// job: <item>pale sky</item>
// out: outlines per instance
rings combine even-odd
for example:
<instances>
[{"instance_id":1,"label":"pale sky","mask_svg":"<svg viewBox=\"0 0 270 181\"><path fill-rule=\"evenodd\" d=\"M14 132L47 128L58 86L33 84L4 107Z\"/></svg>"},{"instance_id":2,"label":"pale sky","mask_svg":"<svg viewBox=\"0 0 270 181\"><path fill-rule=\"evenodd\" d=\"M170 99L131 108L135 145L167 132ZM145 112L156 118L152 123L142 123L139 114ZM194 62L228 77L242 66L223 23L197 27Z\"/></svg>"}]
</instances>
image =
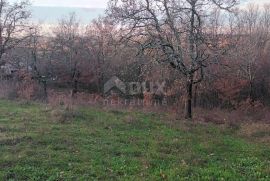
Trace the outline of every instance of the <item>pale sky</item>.
<instances>
[{"instance_id":1,"label":"pale sky","mask_svg":"<svg viewBox=\"0 0 270 181\"><path fill-rule=\"evenodd\" d=\"M244 5L251 3L262 5L263 5L268 3L269 5L270 1L270 0L242 0L242 6L246 6Z\"/></svg>"},{"instance_id":2,"label":"pale sky","mask_svg":"<svg viewBox=\"0 0 270 181\"><path fill-rule=\"evenodd\" d=\"M110 0L30 0L34 6L47 6L66 7L73 7L90 8L106 8L107 2ZM270 0L241 0L242 2L242 7L244 4L251 3L256 3L262 5L266 3L270 3ZM9 0L10 2L14 2L18 0Z\"/></svg>"},{"instance_id":3,"label":"pale sky","mask_svg":"<svg viewBox=\"0 0 270 181\"><path fill-rule=\"evenodd\" d=\"M57 22L59 19L66 15L67 15L72 12L75 12L82 22L83 23L87 23L101 15L104 15L104 11L106 7L109 0L29 0L32 4L32 8L31 8L33 20L43 22L48 24ZM240 6L242 9L246 5L250 3L255 3L261 5L265 4L266 3L270 3L270 0L241 0L241 4ZM12 3L16 2L21 0L7 0Z\"/></svg>"},{"instance_id":4,"label":"pale sky","mask_svg":"<svg viewBox=\"0 0 270 181\"><path fill-rule=\"evenodd\" d=\"M107 2L110 0L29 0L31 1L33 6L48 6L65 7L72 7L89 8L106 8ZM11 2L15 2L18 0L8 0Z\"/></svg>"}]
</instances>

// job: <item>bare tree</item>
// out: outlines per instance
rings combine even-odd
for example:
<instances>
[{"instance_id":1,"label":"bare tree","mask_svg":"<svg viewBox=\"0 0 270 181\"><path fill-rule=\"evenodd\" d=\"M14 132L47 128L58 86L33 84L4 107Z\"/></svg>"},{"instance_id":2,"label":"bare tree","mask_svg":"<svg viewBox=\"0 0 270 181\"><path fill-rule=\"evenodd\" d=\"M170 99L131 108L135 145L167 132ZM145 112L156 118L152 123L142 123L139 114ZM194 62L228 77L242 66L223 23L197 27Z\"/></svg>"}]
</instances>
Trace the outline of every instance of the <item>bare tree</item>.
<instances>
[{"instance_id":1,"label":"bare tree","mask_svg":"<svg viewBox=\"0 0 270 181\"><path fill-rule=\"evenodd\" d=\"M55 49L54 50L58 55L59 61L65 65L65 69L67 70L66 74L62 75L63 76L69 76L72 86L72 91L71 95L73 96L77 93L78 89L78 82L80 77L79 60L80 51L82 50L82 40L80 36L80 29L79 22L77 18L75 13L70 13L69 17L61 19L58 24L58 25L54 31L54 38L53 40Z\"/></svg>"},{"instance_id":2,"label":"bare tree","mask_svg":"<svg viewBox=\"0 0 270 181\"><path fill-rule=\"evenodd\" d=\"M105 74L109 67L109 56L111 61L115 48L115 39L117 32L116 27L105 18L99 18L95 20L91 23L91 24L87 26L86 32L86 36L85 40L88 41L85 43L87 51L90 55L94 61L91 62L93 62L92 66L98 79L97 84L98 82L98 92L102 92Z\"/></svg>"},{"instance_id":3,"label":"bare tree","mask_svg":"<svg viewBox=\"0 0 270 181\"><path fill-rule=\"evenodd\" d=\"M254 99L253 93L254 89L254 83L261 59L265 48L270 39L269 32L270 25L269 21L270 17L270 10L269 6L265 5L263 11L259 10L259 6L254 4L249 4L247 9L243 10L239 13L238 20L237 25L238 23L238 28L237 35L239 38L237 45L233 51L236 58L236 63L238 66L238 71L241 77L248 81L249 87L248 91L250 100Z\"/></svg>"},{"instance_id":4,"label":"bare tree","mask_svg":"<svg viewBox=\"0 0 270 181\"><path fill-rule=\"evenodd\" d=\"M47 88L47 83L48 81L51 77L50 72L46 69L49 65L47 60L49 56L48 55L48 51L46 47L46 43L43 38L40 32L40 27L36 26L32 26L29 30L29 43L30 59L30 63L32 78L42 85L43 89L43 98L46 102L47 100L47 95L48 97ZM28 69L28 64L27 66L27 71Z\"/></svg>"},{"instance_id":5,"label":"bare tree","mask_svg":"<svg viewBox=\"0 0 270 181\"><path fill-rule=\"evenodd\" d=\"M214 49L214 48L208 38L209 32L206 31L205 24L205 19L210 16L210 12L217 8L222 10L231 11L236 4L236 0L158 0L111 0L109 6L108 15L121 25L123 36L126 40L136 42L140 45L141 51L148 54L156 59L157 61L170 64L173 68L178 70L180 74L184 76L186 81L186 93L187 97L186 102L186 118L192 118L192 93L193 85L198 83L203 80L204 74L204 69L209 65L211 60L217 59L217 52L211 53Z\"/></svg>"},{"instance_id":6,"label":"bare tree","mask_svg":"<svg viewBox=\"0 0 270 181\"><path fill-rule=\"evenodd\" d=\"M27 38L28 34L27 35L27 31L29 28L27 24L31 14L26 7L30 6L28 1L22 1L11 4L9 1L5 0L1 0L0 3L0 65L2 65L6 63L6 62L2 60L3 55L18 45Z\"/></svg>"}]
</instances>

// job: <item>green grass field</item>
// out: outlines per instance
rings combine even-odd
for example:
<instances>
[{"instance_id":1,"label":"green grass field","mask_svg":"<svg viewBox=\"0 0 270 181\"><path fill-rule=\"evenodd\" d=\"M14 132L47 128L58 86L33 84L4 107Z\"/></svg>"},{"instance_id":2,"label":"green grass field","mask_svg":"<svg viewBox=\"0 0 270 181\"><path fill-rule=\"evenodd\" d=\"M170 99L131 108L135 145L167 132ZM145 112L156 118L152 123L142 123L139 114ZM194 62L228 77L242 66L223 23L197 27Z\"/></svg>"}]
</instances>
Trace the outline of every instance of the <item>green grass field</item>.
<instances>
[{"instance_id":1,"label":"green grass field","mask_svg":"<svg viewBox=\"0 0 270 181\"><path fill-rule=\"evenodd\" d=\"M237 134L239 128L196 123L181 121L170 123L166 120L166 115L146 114L135 112L104 111L96 108L78 108L70 112L66 111L62 107L52 109L35 103L21 103L0 100L0 180L129 180L232 180L254 181L259 180L270 180L270 145L257 142L250 138L246 138Z\"/></svg>"}]
</instances>

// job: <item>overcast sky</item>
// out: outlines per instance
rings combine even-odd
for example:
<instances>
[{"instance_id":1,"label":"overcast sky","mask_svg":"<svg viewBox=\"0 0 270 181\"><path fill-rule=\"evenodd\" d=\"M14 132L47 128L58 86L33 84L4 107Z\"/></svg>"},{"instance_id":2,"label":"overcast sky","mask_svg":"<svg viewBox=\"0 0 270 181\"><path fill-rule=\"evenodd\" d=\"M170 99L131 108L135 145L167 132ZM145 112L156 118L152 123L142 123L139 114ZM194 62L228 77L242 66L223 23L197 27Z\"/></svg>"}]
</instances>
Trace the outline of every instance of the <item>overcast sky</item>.
<instances>
[{"instance_id":1,"label":"overcast sky","mask_svg":"<svg viewBox=\"0 0 270 181\"><path fill-rule=\"evenodd\" d=\"M243 4L242 2L243 6L245 4L253 3L261 5L267 4L268 3L269 5L270 1L270 0L242 0Z\"/></svg>"},{"instance_id":2,"label":"overcast sky","mask_svg":"<svg viewBox=\"0 0 270 181\"><path fill-rule=\"evenodd\" d=\"M106 8L107 2L110 0L30 0L34 6L48 6L65 7L73 7L90 8ZM18 0L7 0L11 2L15 2Z\"/></svg>"},{"instance_id":3,"label":"overcast sky","mask_svg":"<svg viewBox=\"0 0 270 181\"><path fill-rule=\"evenodd\" d=\"M31 8L32 15L32 19L35 21L42 22L48 24L53 24L58 22L58 20L69 14L73 12L75 12L79 18L81 22L87 24L92 20L104 14L104 11L106 7L109 0L30 0L33 6ZM262 5L266 3L270 3L270 0L241 0L241 5L243 8L246 4L251 3L256 3ZM12 3L20 0L7 0Z\"/></svg>"},{"instance_id":4,"label":"overcast sky","mask_svg":"<svg viewBox=\"0 0 270 181\"><path fill-rule=\"evenodd\" d=\"M34 6L44 6L69 7L74 7L91 8L106 8L106 5L109 0L30 0ZM270 0L242 0L243 4L250 3L257 3L259 4L270 3ZM15 2L17 0L8 0L11 2Z\"/></svg>"}]
</instances>

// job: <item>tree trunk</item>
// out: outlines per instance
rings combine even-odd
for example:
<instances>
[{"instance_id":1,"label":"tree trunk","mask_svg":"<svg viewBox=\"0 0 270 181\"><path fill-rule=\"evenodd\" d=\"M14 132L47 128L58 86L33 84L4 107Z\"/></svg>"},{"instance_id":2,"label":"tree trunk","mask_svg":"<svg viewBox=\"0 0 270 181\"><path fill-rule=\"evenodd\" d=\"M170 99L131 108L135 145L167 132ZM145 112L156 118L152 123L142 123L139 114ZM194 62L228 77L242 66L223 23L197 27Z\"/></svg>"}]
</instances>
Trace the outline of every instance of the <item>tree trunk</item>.
<instances>
[{"instance_id":1,"label":"tree trunk","mask_svg":"<svg viewBox=\"0 0 270 181\"><path fill-rule=\"evenodd\" d=\"M198 87L199 86L195 85L194 90L194 96L193 100L194 98L193 105L195 107L197 107L197 98L198 96L197 91Z\"/></svg>"},{"instance_id":2,"label":"tree trunk","mask_svg":"<svg viewBox=\"0 0 270 181\"><path fill-rule=\"evenodd\" d=\"M72 96L73 98L78 91L78 80L74 80L72 94Z\"/></svg>"},{"instance_id":3,"label":"tree trunk","mask_svg":"<svg viewBox=\"0 0 270 181\"><path fill-rule=\"evenodd\" d=\"M252 102L254 100L253 97L253 84L251 80L249 83L249 98Z\"/></svg>"},{"instance_id":4,"label":"tree trunk","mask_svg":"<svg viewBox=\"0 0 270 181\"><path fill-rule=\"evenodd\" d=\"M98 92L99 94L103 94L103 87L104 79L104 75L105 74L101 73L100 74L98 77L98 83L97 88L98 86Z\"/></svg>"},{"instance_id":5,"label":"tree trunk","mask_svg":"<svg viewBox=\"0 0 270 181\"><path fill-rule=\"evenodd\" d=\"M44 101L47 102L47 96L48 98L47 89L47 84L46 80L44 80L42 81L43 87Z\"/></svg>"},{"instance_id":6,"label":"tree trunk","mask_svg":"<svg viewBox=\"0 0 270 181\"><path fill-rule=\"evenodd\" d=\"M187 81L186 88L186 92L187 96L186 101L186 113L185 118L188 119L192 119L192 93L193 83L192 79L191 79Z\"/></svg>"}]
</instances>

